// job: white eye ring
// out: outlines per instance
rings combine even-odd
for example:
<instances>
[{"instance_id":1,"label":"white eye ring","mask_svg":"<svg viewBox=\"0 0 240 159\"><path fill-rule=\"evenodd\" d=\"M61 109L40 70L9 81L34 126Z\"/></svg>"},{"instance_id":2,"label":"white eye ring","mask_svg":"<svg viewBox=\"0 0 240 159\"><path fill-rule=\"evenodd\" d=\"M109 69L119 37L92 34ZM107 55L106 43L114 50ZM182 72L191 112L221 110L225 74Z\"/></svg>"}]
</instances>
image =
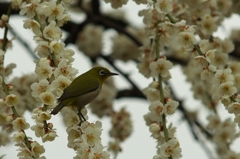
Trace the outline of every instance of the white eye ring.
<instances>
[{"instance_id":1,"label":"white eye ring","mask_svg":"<svg viewBox=\"0 0 240 159\"><path fill-rule=\"evenodd\" d=\"M105 71L104 70L100 70L99 73L101 76L105 75Z\"/></svg>"}]
</instances>

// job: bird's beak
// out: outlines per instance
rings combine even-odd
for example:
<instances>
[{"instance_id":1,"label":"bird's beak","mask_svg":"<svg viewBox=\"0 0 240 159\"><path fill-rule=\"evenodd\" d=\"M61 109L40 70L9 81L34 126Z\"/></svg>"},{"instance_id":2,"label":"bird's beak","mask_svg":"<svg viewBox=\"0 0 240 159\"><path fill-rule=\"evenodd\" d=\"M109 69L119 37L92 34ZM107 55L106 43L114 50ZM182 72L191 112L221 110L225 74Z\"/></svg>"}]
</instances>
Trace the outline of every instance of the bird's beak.
<instances>
[{"instance_id":1,"label":"bird's beak","mask_svg":"<svg viewBox=\"0 0 240 159\"><path fill-rule=\"evenodd\" d=\"M111 77L113 75L118 75L120 74L110 72Z\"/></svg>"}]
</instances>

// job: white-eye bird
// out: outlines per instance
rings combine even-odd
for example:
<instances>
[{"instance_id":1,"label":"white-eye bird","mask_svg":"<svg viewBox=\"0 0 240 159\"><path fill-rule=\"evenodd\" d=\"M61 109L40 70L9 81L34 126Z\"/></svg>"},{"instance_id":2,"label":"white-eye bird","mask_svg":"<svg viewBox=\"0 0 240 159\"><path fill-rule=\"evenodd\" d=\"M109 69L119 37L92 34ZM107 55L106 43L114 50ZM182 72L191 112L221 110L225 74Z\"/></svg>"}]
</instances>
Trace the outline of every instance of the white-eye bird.
<instances>
[{"instance_id":1,"label":"white-eye bird","mask_svg":"<svg viewBox=\"0 0 240 159\"><path fill-rule=\"evenodd\" d=\"M114 75L118 75L117 73L113 73L108 70L107 68L101 67L95 67L75 78L69 86L64 89L63 93L59 99L58 100L58 105L52 110L51 114L56 114L65 106L73 106L77 107L78 111L78 114L81 121L83 120L86 121L80 110L83 108L89 103L97 97L101 90L103 82L109 77Z\"/></svg>"}]
</instances>

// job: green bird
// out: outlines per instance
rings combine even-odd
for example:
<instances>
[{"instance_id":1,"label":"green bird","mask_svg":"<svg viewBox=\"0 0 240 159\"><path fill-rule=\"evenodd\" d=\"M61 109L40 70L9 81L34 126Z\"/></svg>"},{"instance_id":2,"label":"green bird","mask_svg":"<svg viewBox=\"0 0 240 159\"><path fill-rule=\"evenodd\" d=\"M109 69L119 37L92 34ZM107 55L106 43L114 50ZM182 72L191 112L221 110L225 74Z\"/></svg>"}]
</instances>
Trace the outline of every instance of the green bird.
<instances>
[{"instance_id":1,"label":"green bird","mask_svg":"<svg viewBox=\"0 0 240 159\"><path fill-rule=\"evenodd\" d=\"M89 103L97 97L101 90L103 82L109 77L114 75L118 75L117 73L113 73L108 70L107 68L101 67L95 67L75 78L69 86L64 89L63 93L59 99L58 100L58 105L52 110L51 114L56 115L63 107L68 106L73 106L77 107L78 111L78 114L81 121L83 120L86 121L80 110L83 108Z\"/></svg>"}]
</instances>

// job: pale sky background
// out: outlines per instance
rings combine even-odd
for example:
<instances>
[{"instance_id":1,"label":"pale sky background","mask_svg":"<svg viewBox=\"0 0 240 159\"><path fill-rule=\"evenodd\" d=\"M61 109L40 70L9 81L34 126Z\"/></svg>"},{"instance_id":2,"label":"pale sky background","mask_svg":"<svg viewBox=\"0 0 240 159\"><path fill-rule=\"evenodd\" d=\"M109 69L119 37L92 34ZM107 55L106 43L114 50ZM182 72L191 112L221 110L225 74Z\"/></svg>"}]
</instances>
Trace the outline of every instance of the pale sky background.
<instances>
[{"instance_id":1,"label":"pale sky background","mask_svg":"<svg viewBox=\"0 0 240 159\"><path fill-rule=\"evenodd\" d=\"M156 141L152 138L147 126L145 124L143 117L148 111L149 102L142 100L125 98L115 101L114 106L117 111L123 107L125 107L131 114L131 118L133 122L133 132L131 136L122 143L123 151L118 155L118 159L151 159L156 153ZM27 135L31 137L45 147L45 151L44 155L48 159L58 158L60 159L71 158L77 154L75 152L67 147L67 137L66 128L62 123L61 115L59 114L52 117L51 121L57 130L58 136L54 142L50 142L42 143L40 139L35 136L33 131L29 130L26 131ZM188 159L192 158L197 159L207 159L206 153L200 145L194 140L186 122L181 120L182 114L177 111L175 115L168 117L168 125L171 121L177 128L177 138L179 139L182 150L183 158ZM206 118L208 111L204 109L201 103L194 100L190 91L190 85L185 83L185 77L183 76L179 67L175 67L171 70L172 76L171 83L173 83L174 89L176 91L180 98L184 99L187 107L191 110L200 110L199 118L206 124ZM35 65L25 49L21 47L16 40L13 43L13 48L7 51L5 65L13 62L17 64L17 68L13 72L13 76L20 76L34 71ZM149 84L151 80L146 80L143 76L139 74L134 63L124 63L118 62L117 65L121 67L126 72L131 73L131 77L138 85L141 89L144 88ZM10 17L10 23L16 32L23 38L24 38L31 48L34 48L35 44L30 30L26 30L22 29L22 20L25 18L14 17ZM73 63L73 67L78 69L80 74L88 70L91 66L88 59L72 46L67 46L75 50L75 60ZM142 24L141 18L138 17L138 6L130 0L127 5L122 8L127 12L127 16L136 26ZM98 120L102 122L103 129L102 136L102 142L105 147L110 140L108 133L110 126L110 120L107 118L99 119L95 115L90 114L89 110L89 122L94 122ZM231 28L237 28L240 21L240 17L234 16L229 20L225 21L223 27L220 28L217 33L222 38L229 34ZM5 159L12 159L17 158L18 151L16 151L17 147L13 144L9 144L6 146L0 148L0 156L6 154ZM115 82L118 83L117 87L120 88L127 87L128 85L123 77L119 76L114 78ZM221 105L221 115L224 119L230 116ZM24 117L26 117L31 126L34 124L31 118L31 113L26 113ZM240 145L240 140L237 140L234 144L234 149L237 150ZM109 4L105 5L103 10L107 10L111 7ZM3 37L3 32L1 28L0 32L0 36ZM210 147L210 151L214 150ZM110 70L114 72L116 70Z\"/></svg>"}]
</instances>

